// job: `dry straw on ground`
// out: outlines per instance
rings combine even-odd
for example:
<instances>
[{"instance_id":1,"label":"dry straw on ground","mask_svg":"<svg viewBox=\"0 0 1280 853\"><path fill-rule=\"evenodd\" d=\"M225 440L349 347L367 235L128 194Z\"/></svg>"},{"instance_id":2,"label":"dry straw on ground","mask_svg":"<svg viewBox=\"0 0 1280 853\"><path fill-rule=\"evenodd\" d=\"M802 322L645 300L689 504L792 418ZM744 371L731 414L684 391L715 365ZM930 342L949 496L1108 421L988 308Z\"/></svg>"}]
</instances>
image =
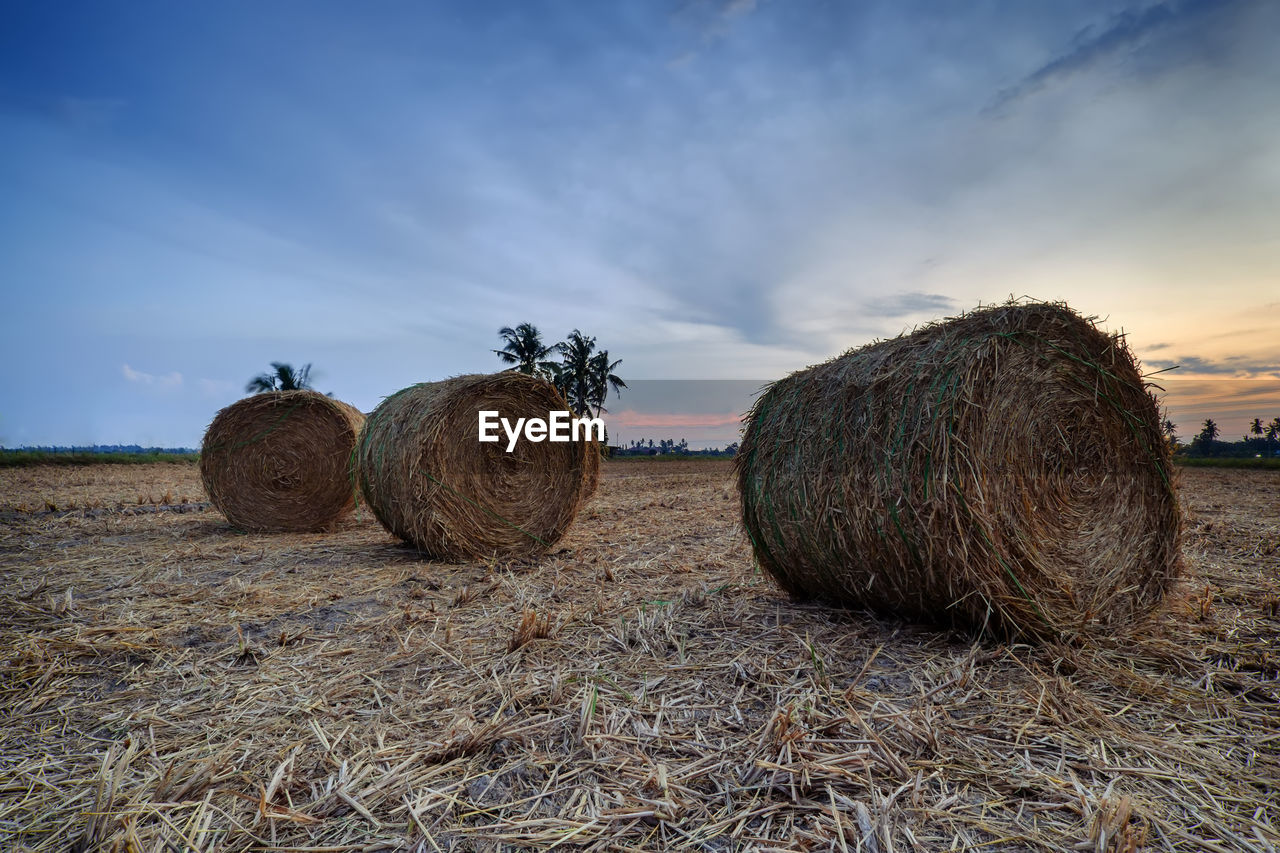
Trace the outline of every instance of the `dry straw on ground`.
<instances>
[{"instance_id":1,"label":"dry straw on ground","mask_svg":"<svg viewBox=\"0 0 1280 853\"><path fill-rule=\"evenodd\" d=\"M750 411L737 465L744 521L760 564L789 592L917 618L984 626L1008 635L1074 635L1087 629L1124 627L1156 606L1178 568L1180 519L1158 407L1122 339L1103 332L1064 305L1032 303L984 309L856 350L773 384Z\"/></svg>"},{"instance_id":2,"label":"dry straw on ground","mask_svg":"<svg viewBox=\"0 0 1280 853\"><path fill-rule=\"evenodd\" d=\"M994 643L788 599L752 569L726 462L606 461L601 487L557 549L538 563L425 565L365 516L330 534L230 536L205 513L21 514L0 524L0 850L231 853L255 851L658 851L961 851L1267 853L1280 846L1280 547L1280 471L1185 471L1187 569L1163 617L1130 636L1104 637L1088 645Z\"/></svg>"},{"instance_id":3,"label":"dry straw on ground","mask_svg":"<svg viewBox=\"0 0 1280 853\"><path fill-rule=\"evenodd\" d=\"M354 508L354 484L350 469L352 454L364 417L356 408L313 391L265 392L239 401L219 411L206 432L200 458L201 479L212 503L236 526L247 530L293 532L326 530Z\"/></svg>"},{"instance_id":4,"label":"dry straw on ground","mask_svg":"<svg viewBox=\"0 0 1280 853\"><path fill-rule=\"evenodd\" d=\"M589 480L588 443L519 440L510 453L501 427L497 443L478 442L478 412L494 411L514 424L517 418L548 418L549 412L569 408L554 387L541 379L511 371L489 375L470 375L412 386L387 398L371 414L358 444L357 463L361 490L378 520L392 533L438 559L485 557L518 558L545 552L564 534L576 515Z\"/></svg>"}]
</instances>

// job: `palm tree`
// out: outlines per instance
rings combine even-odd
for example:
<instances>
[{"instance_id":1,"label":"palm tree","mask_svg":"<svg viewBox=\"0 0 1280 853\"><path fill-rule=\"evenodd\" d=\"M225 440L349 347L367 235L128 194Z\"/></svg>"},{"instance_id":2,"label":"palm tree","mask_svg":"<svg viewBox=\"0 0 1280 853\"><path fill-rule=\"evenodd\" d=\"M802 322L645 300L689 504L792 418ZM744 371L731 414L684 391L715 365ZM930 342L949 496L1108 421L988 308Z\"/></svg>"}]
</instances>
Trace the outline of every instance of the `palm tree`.
<instances>
[{"instance_id":1,"label":"palm tree","mask_svg":"<svg viewBox=\"0 0 1280 853\"><path fill-rule=\"evenodd\" d=\"M555 348L561 355L561 362L552 369L552 381L564 396L572 411L579 416L584 416L590 412L594 385L592 363L596 344L594 337L587 337L575 328L565 341L557 344Z\"/></svg>"},{"instance_id":2,"label":"palm tree","mask_svg":"<svg viewBox=\"0 0 1280 853\"><path fill-rule=\"evenodd\" d=\"M611 387L616 396L620 396L620 390L627 387L626 383L613 372L623 360L609 361L609 350L601 350L591 359L592 381L592 395L591 402L595 408L597 417L608 410L603 407Z\"/></svg>"},{"instance_id":3,"label":"palm tree","mask_svg":"<svg viewBox=\"0 0 1280 853\"><path fill-rule=\"evenodd\" d=\"M493 351L505 364L512 365L509 370L542 377L548 376L551 372L551 363L543 360L556 349L543 344L539 330L531 323L522 323L514 327L502 327L498 333L505 342L502 348Z\"/></svg>"},{"instance_id":4,"label":"palm tree","mask_svg":"<svg viewBox=\"0 0 1280 853\"><path fill-rule=\"evenodd\" d=\"M311 363L305 365L297 372L288 363L272 362L271 366L274 372L260 374L252 378L246 386L246 391L252 393L260 393L272 391L311 390L310 377Z\"/></svg>"},{"instance_id":5,"label":"palm tree","mask_svg":"<svg viewBox=\"0 0 1280 853\"><path fill-rule=\"evenodd\" d=\"M1268 449L1270 453L1271 445L1280 439L1280 417L1276 417L1268 425L1266 431L1266 437L1268 444Z\"/></svg>"},{"instance_id":6,"label":"palm tree","mask_svg":"<svg viewBox=\"0 0 1280 853\"><path fill-rule=\"evenodd\" d=\"M596 338L585 336L575 328L565 341L556 345L555 349L561 354L561 363L549 365L552 382L564 396L575 414L581 418L593 412L598 416L605 411L604 404L610 387L617 393L622 388L627 387L624 381L614 373L621 360L610 361L608 350L596 351Z\"/></svg>"},{"instance_id":7,"label":"palm tree","mask_svg":"<svg viewBox=\"0 0 1280 853\"><path fill-rule=\"evenodd\" d=\"M1206 455L1212 455L1213 444L1219 434L1219 428L1215 422L1211 419L1206 419L1203 424L1201 432L1197 436L1193 443L1195 444L1200 452Z\"/></svg>"},{"instance_id":8,"label":"palm tree","mask_svg":"<svg viewBox=\"0 0 1280 853\"><path fill-rule=\"evenodd\" d=\"M1176 431L1177 427L1171 420L1166 418L1163 422L1163 430L1170 444L1176 446L1178 442L1177 432Z\"/></svg>"}]
</instances>

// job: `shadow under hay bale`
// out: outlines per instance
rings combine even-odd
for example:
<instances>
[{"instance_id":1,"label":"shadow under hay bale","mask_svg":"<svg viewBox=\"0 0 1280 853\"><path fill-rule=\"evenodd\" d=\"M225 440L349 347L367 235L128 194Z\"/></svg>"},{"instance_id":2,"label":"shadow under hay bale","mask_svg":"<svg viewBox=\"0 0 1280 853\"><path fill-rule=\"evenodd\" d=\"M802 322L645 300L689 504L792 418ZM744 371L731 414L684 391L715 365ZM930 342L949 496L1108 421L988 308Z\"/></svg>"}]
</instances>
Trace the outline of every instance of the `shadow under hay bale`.
<instances>
[{"instance_id":1,"label":"shadow under hay bale","mask_svg":"<svg viewBox=\"0 0 1280 853\"><path fill-rule=\"evenodd\" d=\"M988 628L1007 636L1065 636L1128 625L1156 607L1179 567L1180 517L1167 445L1161 432L1158 406L1122 338L1104 333L1063 304L1034 304L992 307L855 350L772 384L751 409L736 465L744 524L760 564L789 593L921 620Z\"/></svg>"},{"instance_id":2,"label":"shadow under hay bale","mask_svg":"<svg viewBox=\"0 0 1280 853\"><path fill-rule=\"evenodd\" d=\"M327 530L355 507L355 491L350 469L352 455L364 418L356 408L313 391L286 391L257 394L239 401L219 411L206 432L200 456L200 475L211 502L236 526L247 530L293 532Z\"/></svg>"},{"instance_id":3,"label":"shadow under hay bale","mask_svg":"<svg viewBox=\"0 0 1280 853\"><path fill-rule=\"evenodd\" d=\"M521 437L511 452L507 452L507 438L499 427L500 442L482 443L478 440L478 415L481 410L495 411L514 424L517 418L547 419L550 412L569 408L551 384L523 373L506 372L489 375L469 375L411 386L385 399L370 415L357 449L357 479L366 501L385 529L433 557L452 561L488 557L519 558L543 553L561 538L574 519L594 477L586 456L595 449L591 442L534 442Z\"/></svg>"}]
</instances>

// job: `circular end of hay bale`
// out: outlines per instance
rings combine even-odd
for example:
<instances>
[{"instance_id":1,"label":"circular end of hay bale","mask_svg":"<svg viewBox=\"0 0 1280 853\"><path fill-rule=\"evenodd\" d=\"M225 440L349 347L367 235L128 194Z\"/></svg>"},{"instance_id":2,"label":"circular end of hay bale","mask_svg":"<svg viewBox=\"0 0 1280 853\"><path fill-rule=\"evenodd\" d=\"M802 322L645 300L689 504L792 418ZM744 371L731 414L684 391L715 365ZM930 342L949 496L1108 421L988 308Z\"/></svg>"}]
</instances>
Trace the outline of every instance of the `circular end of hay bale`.
<instances>
[{"instance_id":1,"label":"circular end of hay bale","mask_svg":"<svg viewBox=\"0 0 1280 853\"><path fill-rule=\"evenodd\" d=\"M489 375L468 375L409 387L385 399L370 415L357 449L358 482L367 504L387 530L434 558L449 560L488 558L518 559L545 552L560 539L575 517L590 477L589 442L533 442L521 436L510 453L503 429L499 426L497 442L479 442L479 412L490 411L514 425L519 418L548 419L550 411L567 411L567 403L550 383L522 373L508 372Z\"/></svg>"},{"instance_id":2,"label":"circular end of hay bale","mask_svg":"<svg viewBox=\"0 0 1280 853\"><path fill-rule=\"evenodd\" d=\"M204 437L200 459L201 478L210 500L234 526L253 531L301 532L326 530L354 508L354 485L350 470L351 458L364 417L356 408L313 391L264 392L241 400L217 412Z\"/></svg>"},{"instance_id":3,"label":"circular end of hay bale","mask_svg":"<svg viewBox=\"0 0 1280 853\"><path fill-rule=\"evenodd\" d=\"M790 593L915 619L985 628L1007 636L1060 637L1127 626L1156 607L1179 568L1180 519L1169 450L1161 431L1159 409L1122 338L1106 334L1062 304L1025 304L985 309L857 350L784 378L760 397L750 414L736 464L744 522L760 564Z\"/></svg>"}]
</instances>

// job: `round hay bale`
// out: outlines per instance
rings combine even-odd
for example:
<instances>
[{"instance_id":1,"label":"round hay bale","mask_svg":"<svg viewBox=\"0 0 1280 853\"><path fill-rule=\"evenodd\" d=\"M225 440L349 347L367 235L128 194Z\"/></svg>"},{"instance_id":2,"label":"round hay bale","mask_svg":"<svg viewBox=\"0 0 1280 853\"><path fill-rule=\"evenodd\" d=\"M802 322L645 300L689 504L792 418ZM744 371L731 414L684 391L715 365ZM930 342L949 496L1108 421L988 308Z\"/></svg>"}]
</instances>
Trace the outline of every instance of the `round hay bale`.
<instances>
[{"instance_id":1,"label":"round hay bale","mask_svg":"<svg viewBox=\"0 0 1280 853\"><path fill-rule=\"evenodd\" d=\"M594 495L598 488L601 474L602 458L602 445L598 442L593 440L588 442L584 457L583 497L584 501Z\"/></svg>"},{"instance_id":2,"label":"round hay bale","mask_svg":"<svg viewBox=\"0 0 1280 853\"><path fill-rule=\"evenodd\" d=\"M248 530L291 532L326 530L355 507L355 489L349 465L364 418L356 408L313 391L264 392L241 400L217 412L204 437L200 459L201 478L209 498L234 526Z\"/></svg>"},{"instance_id":3,"label":"round hay bale","mask_svg":"<svg viewBox=\"0 0 1280 853\"><path fill-rule=\"evenodd\" d=\"M478 415L481 410L495 411L514 424L517 418L547 419L551 411L569 408L552 384L529 375L510 371L489 375L468 375L412 386L385 399L370 415L357 447L357 478L366 502L386 529L434 558L450 560L496 557L507 559L524 558L544 552L558 541L572 522L586 493L589 442L534 442L521 437L509 453L505 432L498 428L499 442L478 441Z\"/></svg>"},{"instance_id":4,"label":"round hay bale","mask_svg":"<svg viewBox=\"0 0 1280 853\"><path fill-rule=\"evenodd\" d=\"M746 429L735 463L744 523L760 565L793 594L920 620L987 628L1005 636L1060 637L1126 625L1155 608L1179 567L1180 514L1158 407L1122 338L1104 333L1065 305L1035 303L988 308L852 351L823 364L794 373L766 389L745 418Z\"/></svg>"}]
</instances>

